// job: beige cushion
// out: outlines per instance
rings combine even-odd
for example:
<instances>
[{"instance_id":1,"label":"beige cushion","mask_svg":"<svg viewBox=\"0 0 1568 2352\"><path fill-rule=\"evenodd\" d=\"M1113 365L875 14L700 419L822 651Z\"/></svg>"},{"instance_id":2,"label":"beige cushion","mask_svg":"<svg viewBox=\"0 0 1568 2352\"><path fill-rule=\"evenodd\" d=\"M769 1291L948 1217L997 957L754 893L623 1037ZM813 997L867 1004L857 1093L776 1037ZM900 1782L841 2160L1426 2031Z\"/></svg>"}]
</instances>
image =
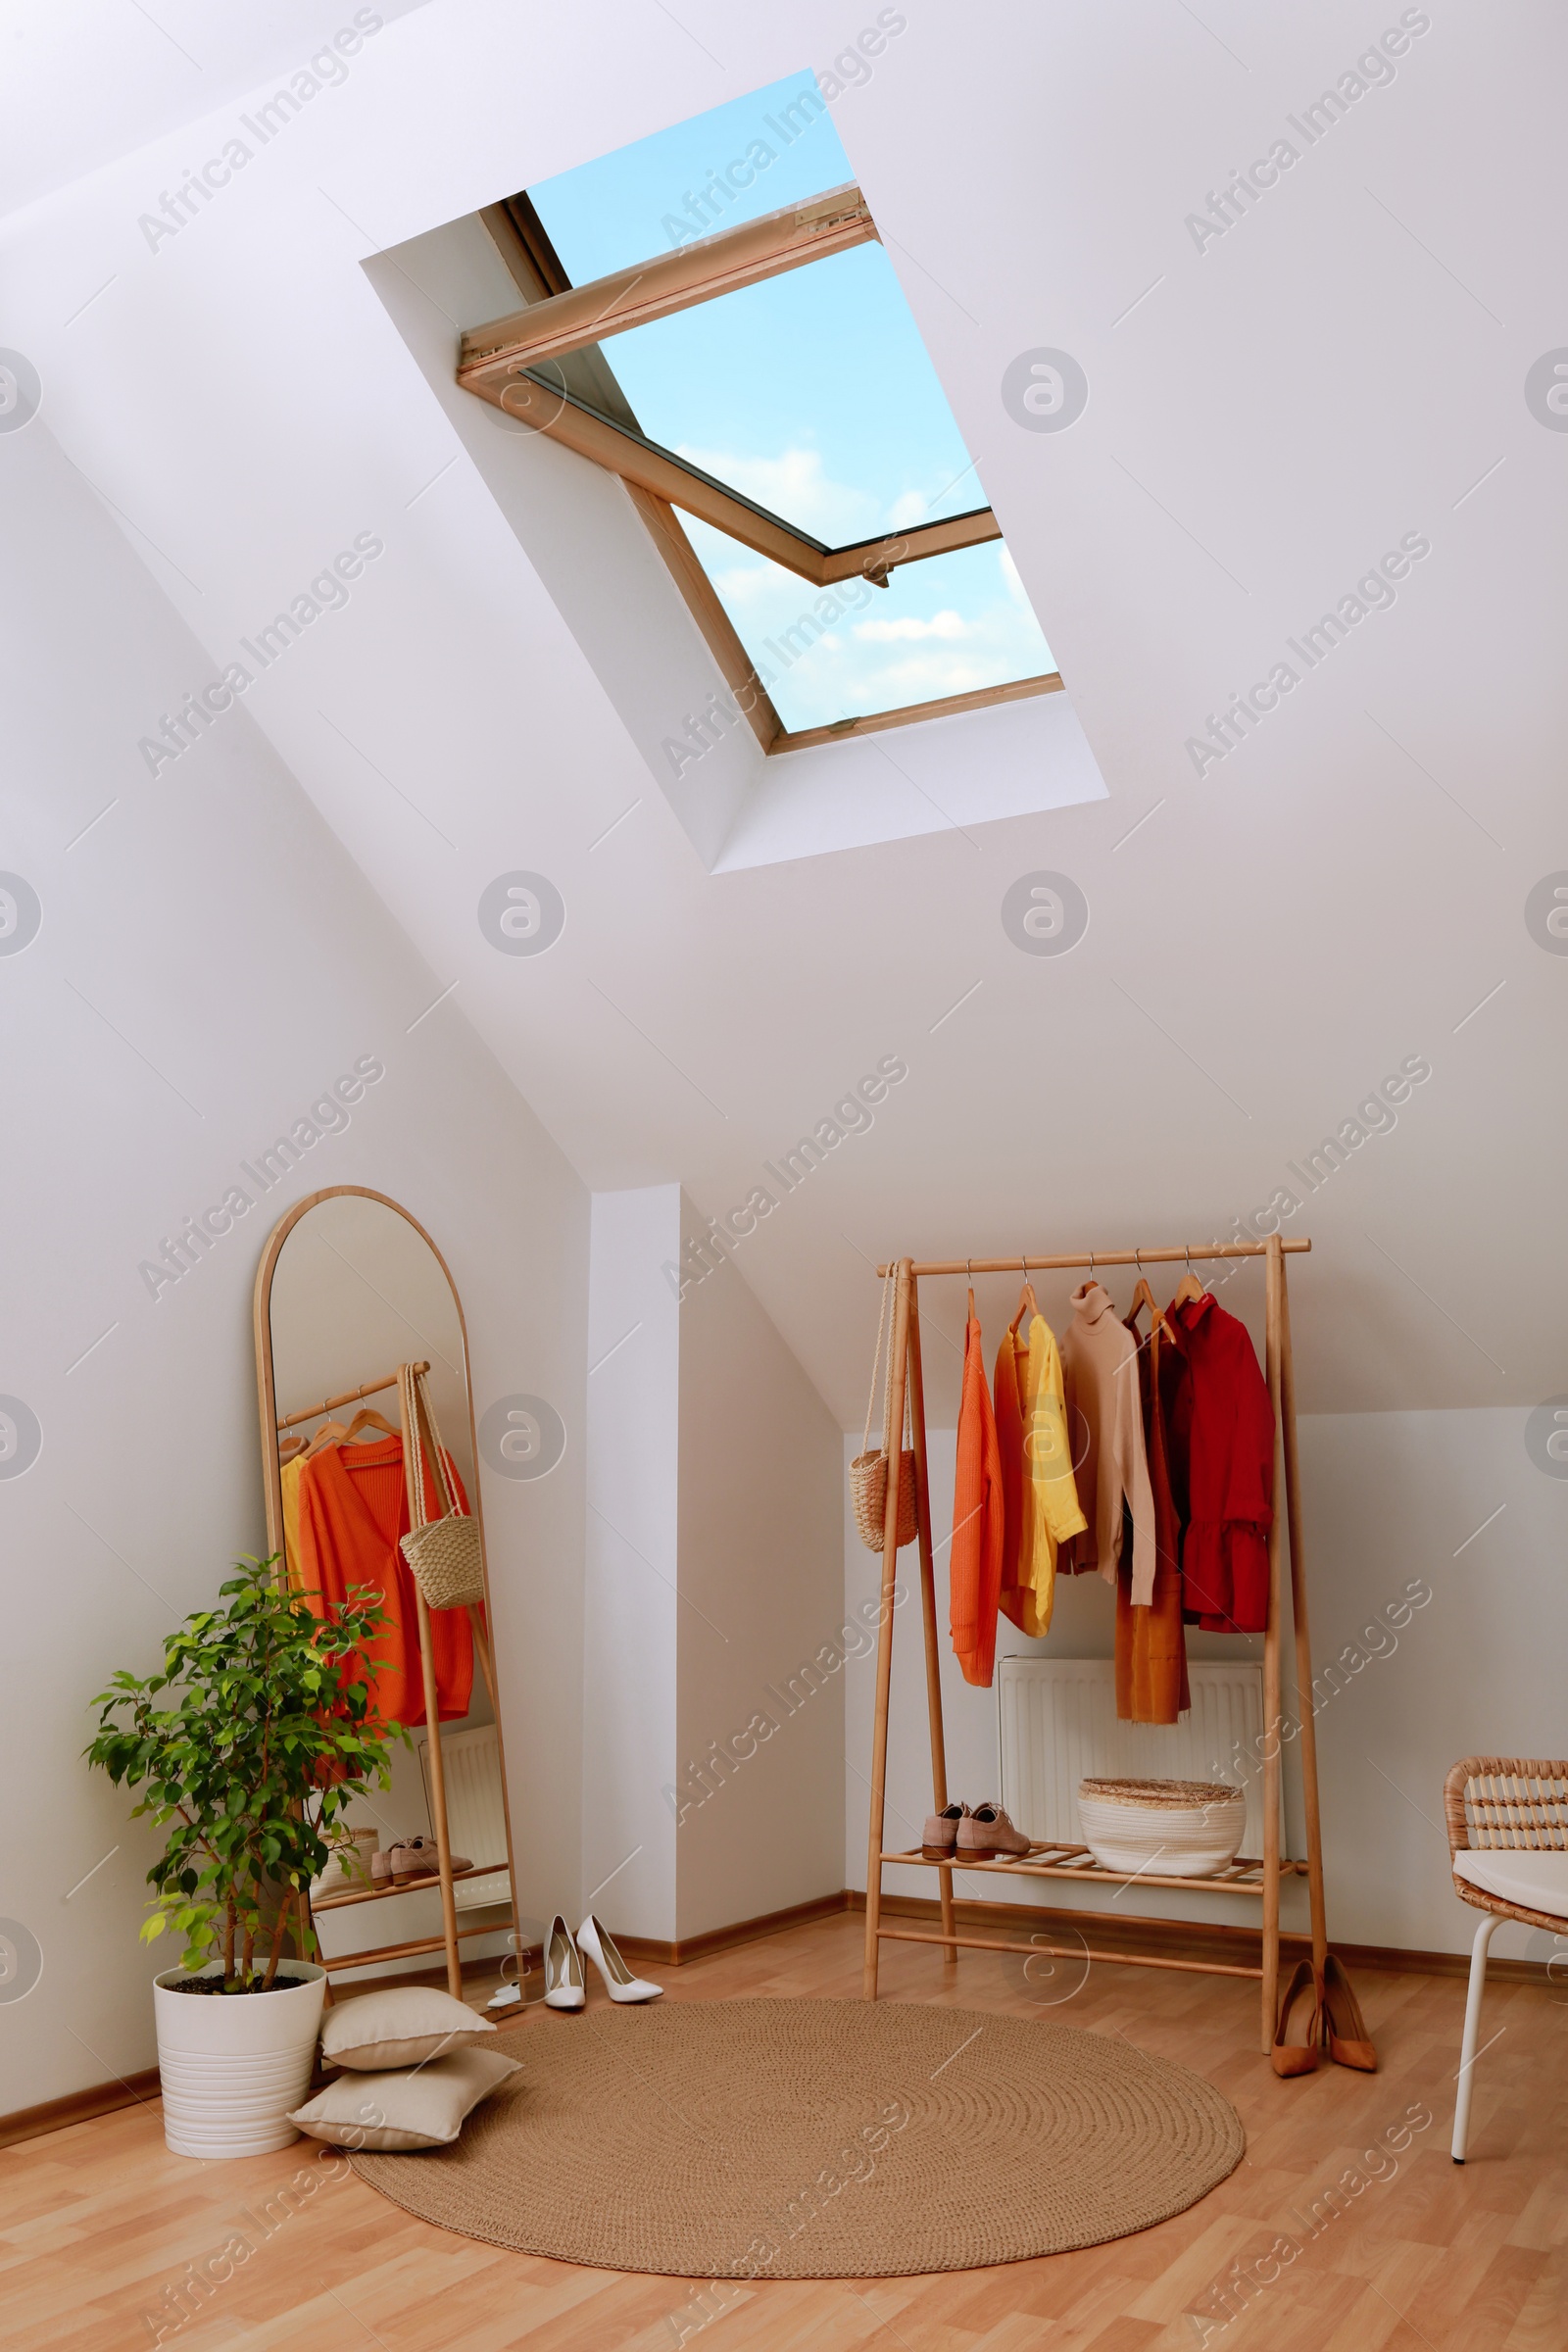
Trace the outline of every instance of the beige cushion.
<instances>
[{"instance_id":1,"label":"beige cushion","mask_svg":"<svg viewBox=\"0 0 1568 2352\"><path fill-rule=\"evenodd\" d=\"M1478 1888L1521 1908L1568 1920L1568 1851L1490 1848L1462 1851L1452 1856L1453 1873Z\"/></svg>"},{"instance_id":2,"label":"beige cushion","mask_svg":"<svg viewBox=\"0 0 1568 2352\"><path fill-rule=\"evenodd\" d=\"M343 2001L325 2012L320 2038L322 2057L329 2065L359 2071L381 2071L417 2065L473 2045L481 2036L495 2034L495 2025L435 1986L391 1987Z\"/></svg>"},{"instance_id":3,"label":"beige cushion","mask_svg":"<svg viewBox=\"0 0 1568 2352\"><path fill-rule=\"evenodd\" d=\"M348 2075L336 2081L288 2119L303 2132L318 2139L356 2149L396 2151L447 2145L456 2139L468 2113L518 2069L517 2062L495 2052L468 2048L411 2070L372 2075Z\"/></svg>"}]
</instances>

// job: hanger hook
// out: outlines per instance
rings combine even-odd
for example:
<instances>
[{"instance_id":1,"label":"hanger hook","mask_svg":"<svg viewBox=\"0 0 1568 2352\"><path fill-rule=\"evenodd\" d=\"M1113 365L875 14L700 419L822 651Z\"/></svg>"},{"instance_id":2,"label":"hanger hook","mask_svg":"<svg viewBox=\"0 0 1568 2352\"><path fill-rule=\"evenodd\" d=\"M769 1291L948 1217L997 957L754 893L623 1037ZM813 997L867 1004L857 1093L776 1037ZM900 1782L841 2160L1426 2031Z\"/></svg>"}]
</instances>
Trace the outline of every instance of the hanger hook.
<instances>
[{"instance_id":1,"label":"hanger hook","mask_svg":"<svg viewBox=\"0 0 1568 2352\"><path fill-rule=\"evenodd\" d=\"M1092 1250L1089 1253L1089 1277L1091 1284L1096 1280L1095 1257Z\"/></svg>"},{"instance_id":2,"label":"hanger hook","mask_svg":"<svg viewBox=\"0 0 1568 2352\"><path fill-rule=\"evenodd\" d=\"M966 1280L972 1287L972 1258L966 1258Z\"/></svg>"},{"instance_id":3,"label":"hanger hook","mask_svg":"<svg viewBox=\"0 0 1568 2352\"><path fill-rule=\"evenodd\" d=\"M1142 1278L1141 1250L1135 1248L1135 1260L1139 1277Z\"/></svg>"}]
</instances>

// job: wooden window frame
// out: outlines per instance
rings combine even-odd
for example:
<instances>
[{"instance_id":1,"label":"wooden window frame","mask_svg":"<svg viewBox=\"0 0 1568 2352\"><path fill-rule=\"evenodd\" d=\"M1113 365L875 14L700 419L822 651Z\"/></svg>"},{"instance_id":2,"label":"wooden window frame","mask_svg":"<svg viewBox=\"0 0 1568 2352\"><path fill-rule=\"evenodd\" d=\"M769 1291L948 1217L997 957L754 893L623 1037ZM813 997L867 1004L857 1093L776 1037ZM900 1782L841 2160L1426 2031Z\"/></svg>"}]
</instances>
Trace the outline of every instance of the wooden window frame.
<instances>
[{"instance_id":1,"label":"wooden window frame","mask_svg":"<svg viewBox=\"0 0 1568 2352\"><path fill-rule=\"evenodd\" d=\"M818 588L860 575L883 589L896 566L1002 539L1002 528L990 507L833 549L643 435L599 347L604 339L868 241L879 240L859 187L852 183L579 286L571 285L532 202L523 194L483 210L481 217L527 306L462 334L458 385L620 478L763 752L770 755L1060 690L1064 681L1056 671L794 732L784 726L674 510L681 509Z\"/></svg>"}]
</instances>

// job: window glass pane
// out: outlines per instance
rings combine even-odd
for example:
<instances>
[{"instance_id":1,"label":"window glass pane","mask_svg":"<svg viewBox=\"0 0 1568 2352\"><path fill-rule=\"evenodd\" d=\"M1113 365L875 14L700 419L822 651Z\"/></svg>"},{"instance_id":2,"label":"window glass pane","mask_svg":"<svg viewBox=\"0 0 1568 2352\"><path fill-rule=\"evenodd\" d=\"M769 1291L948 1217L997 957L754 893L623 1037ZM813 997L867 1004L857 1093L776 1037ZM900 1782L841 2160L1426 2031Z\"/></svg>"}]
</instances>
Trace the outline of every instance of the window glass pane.
<instances>
[{"instance_id":1,"label":"window glass pane","mask_svg":"<svg viewBox=\"0 0 1568 2352\"><path fill-rule=\"evenodd\" d=\"M986 507L985 490L958 431L885 251L871 242L606 340L601 351L643 433L825 545L840 548ZM714 529L680 517L787 729L793 732L1053 672L1054 663L1006 551L997 542L900 567L884 591L859 577L821 592ZM853 180L854 172L810 74L802 74L533 187L528 192L573 284L585 282Z\"/></svg>"},{"instance_id":2,"label":"window glass pane","mask_svg":"<svg viewBox=\"0 0 1568 2352\"><path fill-rule=\"evenodd\" d=\"M895 569L885 591L858 577L822 591L684 514L680 518L787 729L797 731L1054 671L1055 664L1005 549L997 541Z\"/></svg>"},{"instance_id":3,"label":"window glass pane","mask_svg":"<svg viewBox=\"0 0 1568 2352\"><path fill-rule=\"evenodd\" d=\"M601 347L646 434L824 543L836 547L986 506L987 500L885 252L869 243L611 338Z\"/></svg>"},{"instance_id":4,"label":"window glass pane","mask_svg":"<svg viewBox=\"0 0 1568 2352\"><path fill-rule=\"evenodd\" d=\"M570 279L577 285L852 181L854 174L812 75L808 71L646 138L527 190Z\"/></svg>"}]
</instances>

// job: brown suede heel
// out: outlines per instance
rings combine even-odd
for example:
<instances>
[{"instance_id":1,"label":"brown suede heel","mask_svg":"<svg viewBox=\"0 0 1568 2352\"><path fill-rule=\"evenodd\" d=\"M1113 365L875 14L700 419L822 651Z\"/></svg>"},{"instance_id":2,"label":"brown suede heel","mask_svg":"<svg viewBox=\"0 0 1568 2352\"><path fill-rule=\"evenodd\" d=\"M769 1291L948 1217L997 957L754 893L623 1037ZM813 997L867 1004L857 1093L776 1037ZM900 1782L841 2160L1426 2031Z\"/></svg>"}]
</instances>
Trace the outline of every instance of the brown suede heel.
<instances>
[{"instance_id":1,"label":"brown suede heel","mask_svg":"<svg viewBox=\"0 0 1568 2352\"><path fill-rule=\"evenodd\" d=\"M1322 1989L1309 1961L1298 1961L1282 1999L1271 2057L1274 2072L1283 2079L1314 2072L1320 2059L1323 2029ZM1303 1995L1311 1996L1311 2010L1305 2044L1288 2041L1293 2012Z\"/></svg>"},{"instance_id":2,"label":"brown suede heel","mask_svg":"<svg viewBox=\"0 0 1568 2352\"><path fill-rule=\"evenodd\" d=\"M1324 1965L1322 1996L1326 2015L1326 2034L1329 2057L1336 2063L1357 2071L1376 2072L1378 2066L1377 2053L1366 2030L1352 1986L1340 1961L1330 1952Z\"/></svg>"}]
</instances>

